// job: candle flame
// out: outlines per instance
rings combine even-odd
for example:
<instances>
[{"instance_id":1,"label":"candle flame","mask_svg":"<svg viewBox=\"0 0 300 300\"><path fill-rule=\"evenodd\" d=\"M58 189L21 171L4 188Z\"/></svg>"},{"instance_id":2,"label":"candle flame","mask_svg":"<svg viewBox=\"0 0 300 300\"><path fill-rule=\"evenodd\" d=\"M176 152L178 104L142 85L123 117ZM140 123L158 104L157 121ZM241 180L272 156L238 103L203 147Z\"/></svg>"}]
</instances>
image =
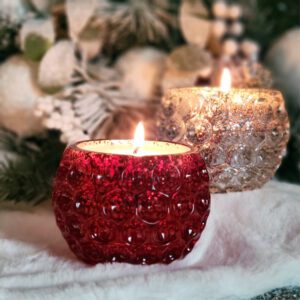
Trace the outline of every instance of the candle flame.
<instances>
[{"instance_id":1,"label":"candle flame","mask_svg":"<svg viewBox=\"0 0 300 300\"><path fill-rule=\"evenodd\" d=\"M142 146L143 148L144 142L144 136L145 136L143 123L141 122L139 122L137 126L135 131L133 143L134 147L134 153L135 155Z\"/></svg>"},{"instance_id":2,"label":"candle flame","mask_svg":"<svg viewBox=\"0 0 300 300\"><path fill-rule=\"evenodd\" d=\"M241 96L238 94L233 97L233 102L237 104L241 104L243 102Z\"/></svg>"},{"instance_id":3,"label":"candle flame","mask_svg":"<svg viewBox=\"0 0 300 300\"><path fill-rule=\"evenodd\" d=\"M230 72L228 68L224 68L223 73L222 71L221 82L221 91L227 93L230 91L231 87L231 76Z\"/></svg>"}]
</instances>

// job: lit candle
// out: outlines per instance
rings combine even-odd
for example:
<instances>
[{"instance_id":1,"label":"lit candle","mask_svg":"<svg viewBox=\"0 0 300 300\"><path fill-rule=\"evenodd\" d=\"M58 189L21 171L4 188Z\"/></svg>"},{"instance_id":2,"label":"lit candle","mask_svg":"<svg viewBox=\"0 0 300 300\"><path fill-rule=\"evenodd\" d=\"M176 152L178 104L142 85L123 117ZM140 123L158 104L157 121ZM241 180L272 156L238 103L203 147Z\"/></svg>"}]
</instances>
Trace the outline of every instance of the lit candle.
<instances>
[{"instance_id":1,"label":"lit candle","mask_svg":"<svg viewBox=\"0 0 300 300\"><path fill-rule=\"evenodd\" d=\"M140 122L137 126L134 137L134 142L133 140L134 147L134 151L133 153L137 155L143 155L142 149L145 143L144 140L144 128L142 122Z\"/></svg>"},{"instance_id":2,"label":"lit candle","mask_svg":"<svg viewBox=\"0 0 300 300\"><path fill-rule=\"evenodd\" d=\"M208 177L208 173L203 159L188 146L176 143L159 141L144 141L144 131L142 123L138 125L134 140L105 140L83 141L70 146L64 152L55 180L53 191L53 205L57 223L71 249L80 259L92 264L100 262L128 262L138 264L169 263L184 256L190 252L203 231L209 213L210 199Z\"/></svg>"},{"instance_id":3,"label":"lit candle","mask_svg":"<svg viewBox=\"0 0 300 300\"><path fill-rule=\"evenodd\" d=\"M266 89L241 89L231 88L231 78L229 69L224 69L220 87L197 87L174 89L169 90L163 99L158 125L159 139L179 141L196 147L205 160L210 174L212 192L239 191L260 187L268 181L274 174L281 162L289 136L289 124L283 98L279 91Z\"/></svg>"},{"instance_id":4,"label":"lit candle","mask_svg":"<svg viewBox=\"0 0 300 300\"><path fill-rule=\"evenodd\" d=\"M225 68L223 71L221 78L221 84L220 88L222 92L227 93L230 91L231 87L231 76L230 72L228 68Z\"/></svg>"},{"instance_id":5,"label":"lit candle","mask_svg":"<svg viewBox=\"0 0 300 300\"><path fill-rule=\"evenodd\" d=\"M114 154L136 156L143 156L166 155L170 155L181 154L191 152L191 147L182 144L159 141L144 141L144 128L142 123L139 123L135 131L134 138L133 140L95 140L82 142L77 144L76 147L87 151L91 151L99 153Z\"/></svg>"}]
</instances>

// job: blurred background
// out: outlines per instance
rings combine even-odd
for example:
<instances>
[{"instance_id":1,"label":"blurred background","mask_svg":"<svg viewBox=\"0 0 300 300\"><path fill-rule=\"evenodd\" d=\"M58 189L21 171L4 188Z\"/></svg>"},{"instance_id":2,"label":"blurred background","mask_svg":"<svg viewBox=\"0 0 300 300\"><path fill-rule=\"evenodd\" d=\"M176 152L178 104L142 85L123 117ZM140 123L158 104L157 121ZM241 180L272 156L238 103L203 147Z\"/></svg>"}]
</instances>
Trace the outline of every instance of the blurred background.
<instances>
[{"instance_id":1,"label":"blurred background","mask_svg":"<svg viewBox=\"0 0 300 300\"><path fill-rule=\"evenodd\" d=\"M52 179L63 150L68 143L89 138L131 138L134 126L141 119L145 120L149 137L155 138L155 114L160 104L161 97L168 88L185 86L217 85L224 65L230 67L235 87L277 87L284 95L291 125L291 135L286 155L276 175L279 180L300 184L300 2L296 0L226 0L130 0L126 1L106 0L0 0L0 200L26 201L36 203L49 198Z\"/></svg>"}]
</instances>

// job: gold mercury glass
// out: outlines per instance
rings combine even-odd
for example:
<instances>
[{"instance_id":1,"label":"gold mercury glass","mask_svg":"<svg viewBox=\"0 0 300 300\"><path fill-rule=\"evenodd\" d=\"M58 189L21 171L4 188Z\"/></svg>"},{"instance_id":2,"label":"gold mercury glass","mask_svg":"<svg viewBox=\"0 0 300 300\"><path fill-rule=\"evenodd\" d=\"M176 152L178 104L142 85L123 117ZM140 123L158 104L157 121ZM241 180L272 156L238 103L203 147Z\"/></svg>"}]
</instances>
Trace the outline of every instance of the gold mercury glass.
<instances>
[{"instance_id":1,"label":"gold mercury glass","mask_svg":"<svg viewBox=\"0 0 300 300\"><path fill-rule=\"evenodd\" d=\"M158 120L158 132L159 138L164 140L179 141L196 147L205 160L210 175L211 187L212 192L242 191L261 187L272 177L279 166L286 151L286 147L289 137L289 122L282 95L279 91L264 89L229 89L225 91L219 88L201 87L170 89L163 98Z\"/></svg>"}]
</instances>

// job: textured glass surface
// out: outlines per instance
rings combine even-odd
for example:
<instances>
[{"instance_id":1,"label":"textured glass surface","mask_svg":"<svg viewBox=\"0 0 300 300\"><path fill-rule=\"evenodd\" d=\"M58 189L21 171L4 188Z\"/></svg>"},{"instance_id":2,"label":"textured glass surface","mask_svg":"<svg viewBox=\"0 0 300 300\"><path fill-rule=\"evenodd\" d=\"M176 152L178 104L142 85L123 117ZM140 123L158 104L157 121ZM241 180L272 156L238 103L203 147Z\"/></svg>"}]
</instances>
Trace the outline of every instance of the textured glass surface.
<instances>
[{"instance_id":1,"label":"textured glass surface","mask_svg":"<svg viewBox=\"0 0 300 300\"><path fill-rule=\"evenodd\" d=\"M205 160L210 176L212 192L240 191L260 187L268 181L274 174L279 165L286 150L286 146L289 136L289 123L282 96L280 92L272 90L240 89L233 89L228 93L223 93L217 88L194 88L170 89L163 99L158 120L158 135L161 140L179 141L194 146Z\"/></svg>"},{"instance_id":2,"label":"textured glass surface","mask_svg":"<svg viewBox=\"0 0 300 300\"><path fill-rule=\"evenodd\" d=\"M53 206L57 223L71 250L81 259L88 263L93 264L100 262L127 262L137 264L170 263L174 260L181 258L190 252L204 229L209 212L210 203L209 180L204 161L198 154L189 152L183 154L141 157L125 155L113 155L84 151L72 146L65 151L56 175L53 192Z\"/></svg>"}]
</instances>

